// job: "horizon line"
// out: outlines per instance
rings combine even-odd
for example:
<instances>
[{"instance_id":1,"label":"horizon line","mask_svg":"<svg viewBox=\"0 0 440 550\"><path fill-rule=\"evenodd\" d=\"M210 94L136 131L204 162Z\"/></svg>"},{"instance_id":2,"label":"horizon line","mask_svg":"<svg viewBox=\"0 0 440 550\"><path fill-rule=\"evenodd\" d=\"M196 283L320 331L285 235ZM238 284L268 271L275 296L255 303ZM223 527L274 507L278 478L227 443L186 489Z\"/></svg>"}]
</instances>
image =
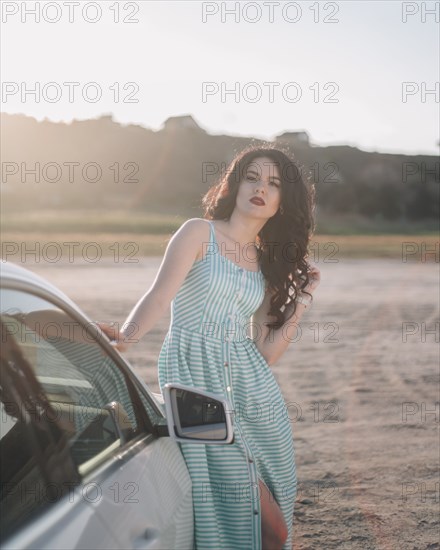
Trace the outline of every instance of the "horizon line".
<instances>
[{"instance_id":1,"label":"horizon line","mask_svg":"<svg viewBox=\"0 0 440 550\"><path fill-rule=\"evenodd\" d=\"M122 127L133 126L137 126L156 133L166 130L165 123L170 119L181 119L187 117L191 117L194 121L199 129L204 132L209 136L217 137L222 136L234 138L251 139L255 139L272 143L276 142L278 137L286 133L298 134L303 133L307 134L309 141L306 146L312 148L341 147L347 147L354 148L366 153L370 153L413 156L429 156L438 157L440 153L422 151L412 152L401 150L384 150L364 148L354 143L337 141L323 144L314 141L310 139L310 132L305 129L290 130L286 129L270 138L261 136L229 133L211 133L205 126L200 126L194 115L188 112L177 115L171 115L164 120L161 128L156 129L139 122L123 122L116 119L114 113L106 112L92 118L79 118L61 119L57 120L45 115L44 117L38 118L36 116L18 112L12 113L0 110L0 116L4 115L11 116L22 116L33 119L37 122L49 122L55 124L64 124L69 125L76 122L98 121L102 119L110 119L112 123L117 124ZM440 150L440 140L436 145Z\"/></svg>"}]
</instances>

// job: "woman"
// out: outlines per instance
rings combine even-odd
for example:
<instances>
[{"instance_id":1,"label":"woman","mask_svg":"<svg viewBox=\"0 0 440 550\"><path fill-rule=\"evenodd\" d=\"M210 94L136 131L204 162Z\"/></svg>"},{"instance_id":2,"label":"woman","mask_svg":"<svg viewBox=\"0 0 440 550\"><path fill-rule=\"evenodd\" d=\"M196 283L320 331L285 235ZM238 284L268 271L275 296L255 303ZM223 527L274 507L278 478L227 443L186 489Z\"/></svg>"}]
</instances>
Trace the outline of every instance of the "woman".
<instances>
[{"instance_id":1,"label":"woman","mask_svg":"<svg viewBox=\"0 0 440 550\"><path fill-rule=\"evenodd\" d=\"M204 197L205 219L191 219L184 223L170 241L155 281L130 314L117 338L116 348L125 351L133 327L137 327L136 340L153 327L172 300L172 320L158 360L159 384L178 382L225 395L230 400L234 413L234 443L228 447L182 443L181 448L193 482L195 538L197 548L278 549L292 548L293 511L297 485L292 431L284 401L270 367L284 352L296 332L298 322L320 281L320 271L306 262L308 244L313 231L314 187L305 183L296 164L281 151L270 147L255 147L244 151L233 160L225 175ZM115 334L108 325L101 328L113 339Z\"/></svg>"}]
</instances>

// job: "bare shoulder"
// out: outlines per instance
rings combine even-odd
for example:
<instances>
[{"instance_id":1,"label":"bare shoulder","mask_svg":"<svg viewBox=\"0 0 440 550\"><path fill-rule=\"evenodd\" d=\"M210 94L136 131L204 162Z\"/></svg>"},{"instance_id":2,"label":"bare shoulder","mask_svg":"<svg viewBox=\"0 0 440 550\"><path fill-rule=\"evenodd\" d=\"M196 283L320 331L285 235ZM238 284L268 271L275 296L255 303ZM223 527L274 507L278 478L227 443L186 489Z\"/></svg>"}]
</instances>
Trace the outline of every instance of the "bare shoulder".
<instances>
[{"instance_id":1,"label":"bare shoulder","mask_svg":"<svg viewBox=\"0 0 440 550\"><path fill-rule=\"evenodd\" d=\"M195 232L199 231L203 232L204 228L206 230L204 231L209 231L209 224L208 220L201 218L191 218L187 220L181 225L180 230L184 229L186 231L191 231Z\"/></svg>"},{"instance_id":2,"label":"bare shoulder","mask_svg":"<svg viewBox=\"0 0 440 550\"><path fill-rule=\"evenodd\" d=\"M199 251L203 247L203 243L209 231L209 224L206 220L200 219L191 219L184 222L181 226L174 234L169 241L159 270L151 290L156 296L160 297L161 302L169 303L177 293L198 257Z\"/></svg>"},{"instance_id":3,"label":"bare shoulder","mask_svg":"<svg viewBox=\"0 0 440 550\"><path fill-rule=\"evenodd\" d=\"M203 253L204 243L209 242L210 232L210 225L208 220L200 218L191 218L184 222L174 236L173 239L177 239L180 241L185 241L192 244L190 246L197 248L197 254L196 259L200 259Z\"/></svg>"}]
</instances>

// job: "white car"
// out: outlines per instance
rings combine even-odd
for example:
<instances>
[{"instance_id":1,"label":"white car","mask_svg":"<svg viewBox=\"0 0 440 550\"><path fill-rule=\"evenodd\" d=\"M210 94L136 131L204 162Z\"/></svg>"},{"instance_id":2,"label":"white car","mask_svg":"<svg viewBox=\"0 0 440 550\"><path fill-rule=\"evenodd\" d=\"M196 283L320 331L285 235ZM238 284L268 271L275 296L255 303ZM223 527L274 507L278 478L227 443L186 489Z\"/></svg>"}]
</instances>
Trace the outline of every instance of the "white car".
<instances>
[{"instance_id":1,"label":"white car","mask_svg":"<svg viewBox=\"0 0 440 550\"><path fill-rule=\"evenodd\" d=\"M165 407L160 395L153 394L95 324L64 294L40 277L18 266L3 261L1 265L1 413L0 466L1 470L0 519L1 549L193 549L193 518L191 481L177 441L192 441L196 444L229 444L234 440L229 404L223 397L193 388L172 384L164 388Z\"/></svg>"}]
</instances>

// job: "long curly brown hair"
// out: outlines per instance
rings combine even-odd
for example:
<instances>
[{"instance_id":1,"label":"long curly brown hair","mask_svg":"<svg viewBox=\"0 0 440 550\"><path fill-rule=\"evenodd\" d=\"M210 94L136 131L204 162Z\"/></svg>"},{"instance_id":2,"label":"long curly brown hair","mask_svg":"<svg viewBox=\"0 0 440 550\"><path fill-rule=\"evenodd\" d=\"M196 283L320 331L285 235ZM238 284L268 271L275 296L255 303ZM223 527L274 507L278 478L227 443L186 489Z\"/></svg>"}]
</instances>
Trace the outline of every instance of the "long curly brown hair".
<instances>
[{"instance_id":1,"label":"long curly brown hair","mask_svg":"<svg viewBox=\"0 0 440 550\"><path fill-rule=\"evenodd\" d=\"M309 283L308 245L315 230L314 212L315 208L315 188L313 182L304 180L302 173L302 167L281 149L269 146L251 146L245 149L234 158L225 173L215 185L209 189L202 201L205 210L204 219L228 220L234 210L239 186L244 177L250 164L258 158L267 157L276 165L281 179L281 197L280 208L275 215L268 220L259 233L257 239L261 269L271 292L269 315L275 317L275 321L267 325L271 328L278 329L295 314L297 293ZM285 308L293 302L291 313L287 318Z\"/></svg>"}]
</instances>

